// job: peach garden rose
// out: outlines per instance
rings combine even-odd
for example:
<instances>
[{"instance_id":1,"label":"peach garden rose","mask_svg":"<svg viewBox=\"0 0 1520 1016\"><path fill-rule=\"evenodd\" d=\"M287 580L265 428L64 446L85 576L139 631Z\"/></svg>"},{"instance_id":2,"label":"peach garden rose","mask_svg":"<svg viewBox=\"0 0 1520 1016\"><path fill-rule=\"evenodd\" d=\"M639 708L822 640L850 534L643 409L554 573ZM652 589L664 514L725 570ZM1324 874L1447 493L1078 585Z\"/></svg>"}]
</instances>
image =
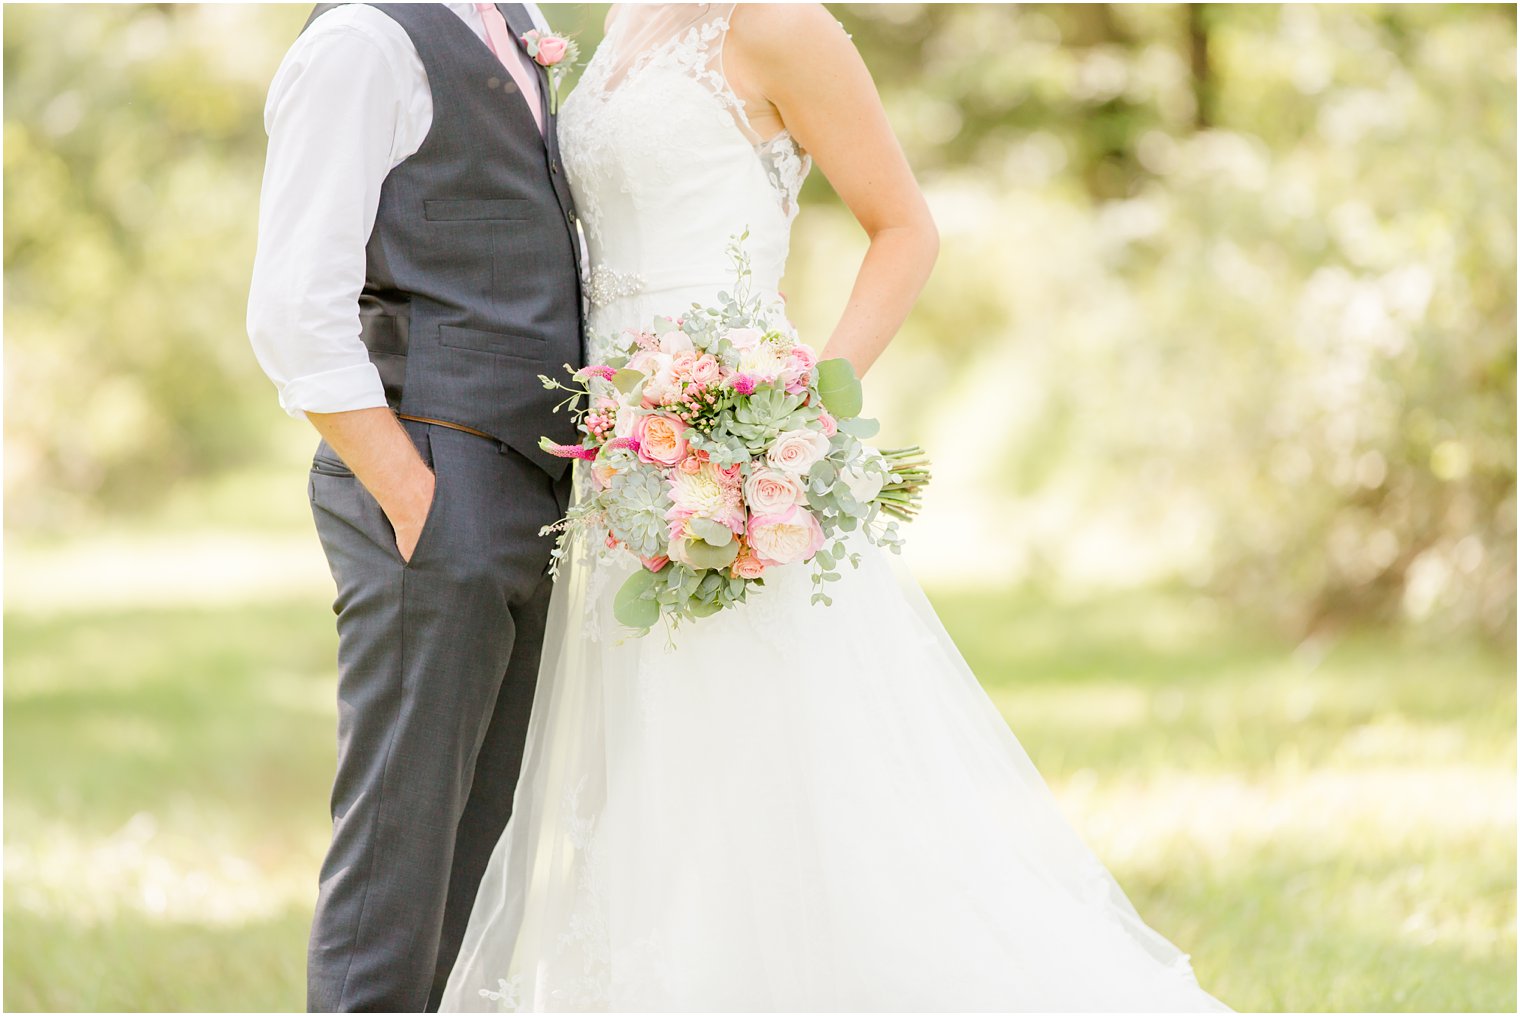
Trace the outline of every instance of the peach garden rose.
<instances>
[{"instance_id":1,"label":"peach garden rose","mask_svg":"<svg viewBox=\"0 0 1520 1016\"><path fill-rule=\"evenodd\" d=\"M687 424L664 413L648 413L638 417L633 426L630 436L638 445L637 454L641 460L665 466L673 466L686 456L688 444L686 437Z\"/></svg>"},{"instance_id":2,"label":"peach garden rose","mask_svg":"<svg viewBox=\"0 0 1520 1016\"><path fill-rule=\"evenodd\" d=\"M780 565L810 560L823 544L825 537L815 515L800 506L794 506L774 515L751 518L747 536L749 543L762 563Z\"/></svg>"}]
</instances>

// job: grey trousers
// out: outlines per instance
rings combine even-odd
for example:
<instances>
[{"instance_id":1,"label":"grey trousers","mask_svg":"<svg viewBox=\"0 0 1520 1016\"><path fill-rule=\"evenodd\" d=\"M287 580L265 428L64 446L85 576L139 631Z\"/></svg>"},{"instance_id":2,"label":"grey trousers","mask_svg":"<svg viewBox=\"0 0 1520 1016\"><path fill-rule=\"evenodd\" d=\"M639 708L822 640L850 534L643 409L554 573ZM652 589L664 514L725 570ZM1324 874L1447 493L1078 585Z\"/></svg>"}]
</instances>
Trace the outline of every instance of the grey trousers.
<instances>
[{"instance_id":1,"label":"grey trousers","mask_svg":"<svg viewBox=\"0 0 1520 1016\"><path fill-rule=\"evenodd\" d=\"M545 571L552 542L538 531L561 515L570 493L568 476L557 482L507 446L451 429L402 421L437 478L433 505L410 562L403 562L381 507L324 442L314 458L309 490L316 526L335 580L339 646L337 771L331 797L333 840L324 862L308 954L309 1011L435 1011L461 942L480 880L509 816L522 760L551 588Z\"/></svg>"}]
</instances>

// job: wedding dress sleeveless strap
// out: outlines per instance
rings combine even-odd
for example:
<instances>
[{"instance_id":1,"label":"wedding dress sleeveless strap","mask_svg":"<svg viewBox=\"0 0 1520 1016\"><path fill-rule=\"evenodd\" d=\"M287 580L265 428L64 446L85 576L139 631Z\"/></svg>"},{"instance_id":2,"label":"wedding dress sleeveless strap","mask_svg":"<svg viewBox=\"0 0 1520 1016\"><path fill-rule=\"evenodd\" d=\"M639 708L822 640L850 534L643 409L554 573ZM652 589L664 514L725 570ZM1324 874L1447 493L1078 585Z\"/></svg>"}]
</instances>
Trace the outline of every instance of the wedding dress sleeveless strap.
<instances>
[{"instance_id":1,"label":"wedding dress sleeveless strap","mask_svg":"<svg viewBox=\"0 0 1520 1016\"><path fill-rule=\"evenodd\" d=\"M745 606L682 627L672 638L622 639L611 621L611 596L633 565L583 543L575 548L556 586L527 750L510 825L491 860L442 1007L452 1011L1221 1010L1196 984L1186 956L1142 922L1116 883L1062 817L1047 787L966 665L914 580L889 556L862 544L862 564L833 585L833 607L810 606L807 566L777 567ZM746 231L756 290L769 294L776 325L788 328L777 292L808 159L788 134L759 138L722 70L732 4L622 7L562 112L561 147L589 243L592 358L612 334L717 298L733 281L727 243Z\"/></svg>"},{"instance_id":2,"label":"wedding dress sleeveless strap","mask_svg":"<svg viewBox=\"0 0 1520 1016\"><path fill-rule=\"evenodd\" d=\"M683 309L733 285L733 266L725 251L729 238L745 232L757 291L774 294L786 264L791 223L797 211L797 196L811 163L787 131L762 139L751 128L742 100L731 89L723 73L722 56L731 5L656 5L621 9L563 112L561 131L562 146L590 247L591 336L600 343L629 322Z\"/></svg>"}]
</instances>

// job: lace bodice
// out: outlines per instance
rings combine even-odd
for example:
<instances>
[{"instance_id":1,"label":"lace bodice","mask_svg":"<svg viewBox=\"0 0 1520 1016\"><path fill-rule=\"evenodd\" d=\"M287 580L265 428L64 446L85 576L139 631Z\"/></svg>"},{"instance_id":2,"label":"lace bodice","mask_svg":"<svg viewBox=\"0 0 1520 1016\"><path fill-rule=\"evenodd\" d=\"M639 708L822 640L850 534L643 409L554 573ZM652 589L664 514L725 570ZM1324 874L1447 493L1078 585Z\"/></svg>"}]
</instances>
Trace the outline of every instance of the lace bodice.
<instances>
[{"instance_id":1,"label":"lace bodice","mask_svg":"<svg viewBox=\"0 0 1520 1016\"><path fill-rule=\"evenodd\" d=\"M784 270L798 194L811 162L786 131L767 139L755 135L742 103L723 74L722 55L733 4L634 5L616 12L606 36L561 111L559 131L566 169L586 235L589 258L589 347L595 359L610 335L659 314L677 315L694 301L709 303L735 280L725 249L731 238L746 231L756 293L774 293Z\"/></svg>"}]
</instances>

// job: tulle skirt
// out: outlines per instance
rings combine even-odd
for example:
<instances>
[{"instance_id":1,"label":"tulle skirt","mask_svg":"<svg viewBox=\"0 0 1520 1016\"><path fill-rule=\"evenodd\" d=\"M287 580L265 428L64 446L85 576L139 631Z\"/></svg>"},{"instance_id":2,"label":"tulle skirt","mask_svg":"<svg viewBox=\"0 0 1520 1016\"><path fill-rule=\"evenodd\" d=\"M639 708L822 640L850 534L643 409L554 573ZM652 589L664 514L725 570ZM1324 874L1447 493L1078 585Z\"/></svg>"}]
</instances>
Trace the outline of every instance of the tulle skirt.
<instances>
[{"instance_id":1,"label":"tulle skirt","mask_svg":"<svg viewBox=\"0 0 1520 1016\"><path fill-rule=\"evenodd\" d=\"M1225 1009L1196 984L1186 956L1142 922L1115 882L1062 817L1042 779L962 659L917 585L895 558L861 543L862 564L830 585L833 606L811 606L809 572L803 565L773 570L746 606L683 626L669 642L660 628L644 639L624 639L611 615L611 599L628 570L578 552L556 586L528 748L510 824L491 861L442 1004L445 1011L1053 1011L1188 1011Z\"/></svg>"}]
</instances>

